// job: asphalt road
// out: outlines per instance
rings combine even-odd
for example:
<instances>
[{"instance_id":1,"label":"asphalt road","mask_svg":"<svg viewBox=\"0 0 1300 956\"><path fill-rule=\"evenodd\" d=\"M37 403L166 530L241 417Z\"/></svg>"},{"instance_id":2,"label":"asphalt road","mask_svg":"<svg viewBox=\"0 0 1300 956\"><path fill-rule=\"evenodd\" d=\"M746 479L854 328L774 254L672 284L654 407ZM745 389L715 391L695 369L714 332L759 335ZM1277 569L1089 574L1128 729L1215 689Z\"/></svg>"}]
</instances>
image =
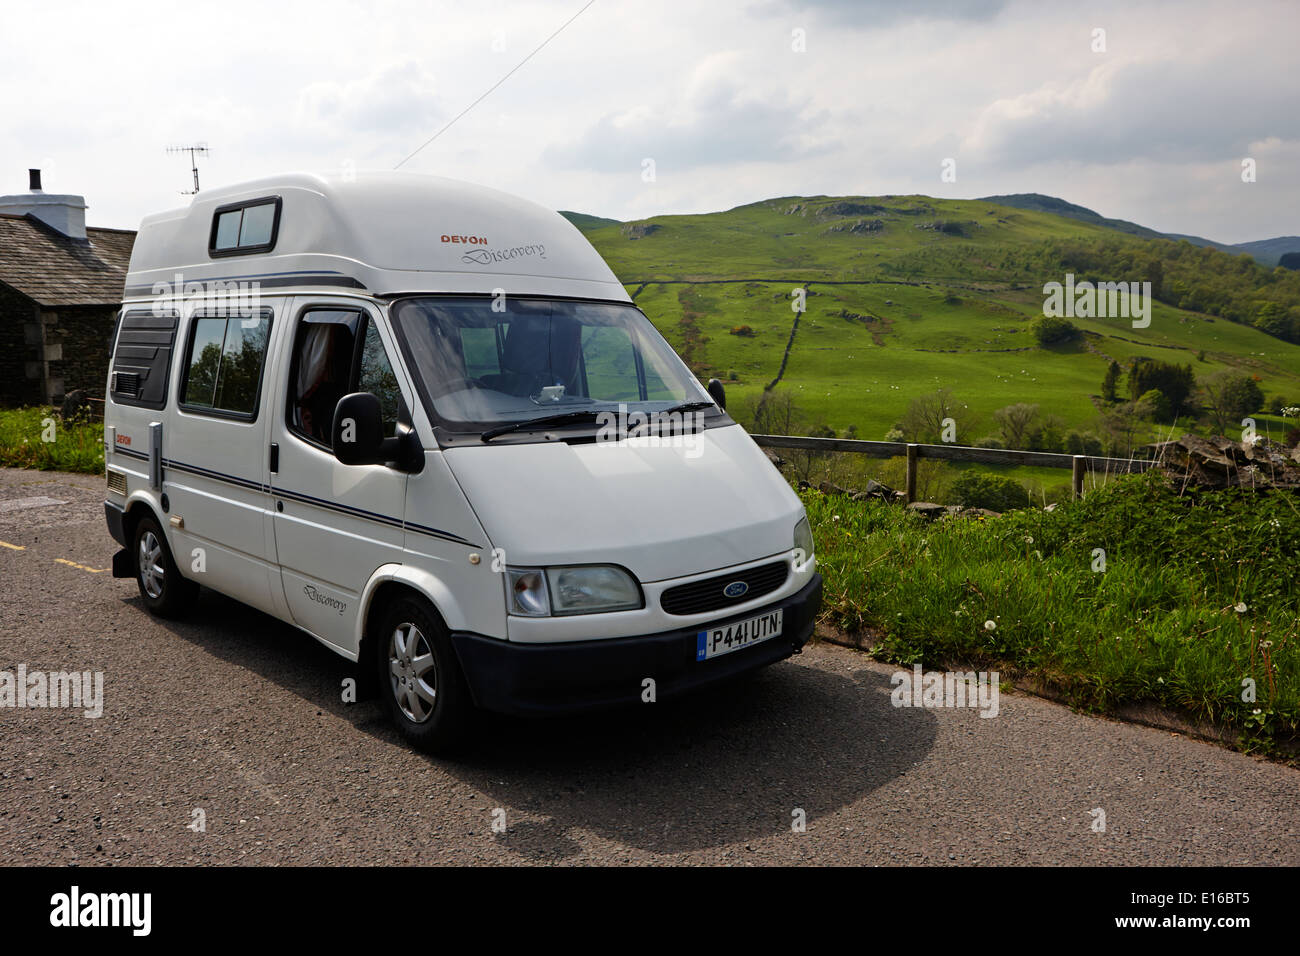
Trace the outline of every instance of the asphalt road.
<instances>
[{"instance_id":1,"label":"asphalt road","mask_svg":"<svg viewBox=\"0 0 1300 956\"><path fill-rule=\"evenodd\" d=\"M107 569L116 546L103 527L101 478L0 469L0 671L103 671L104 716L52 709L0 709L0 864L100 864L673 863L746 864L1300 864L1300 772L1183 737L1083 715L1035 698L1002 694L999 716L982 720L974 710L893 708L889 668L853 651L821 644L743 684L677 703L659 703L596 719L486 720L475 755L455 762L415 754L396 738L374 702L343 704L340 687L351 666L294 629L206 591L185 623L158 623L143 610L133 581L115 580ZM1105 832L1094 831L1097 808L1105 812ZM807 820L803 833L791 826L800 809Z\"/></svg>"}]
</instances>

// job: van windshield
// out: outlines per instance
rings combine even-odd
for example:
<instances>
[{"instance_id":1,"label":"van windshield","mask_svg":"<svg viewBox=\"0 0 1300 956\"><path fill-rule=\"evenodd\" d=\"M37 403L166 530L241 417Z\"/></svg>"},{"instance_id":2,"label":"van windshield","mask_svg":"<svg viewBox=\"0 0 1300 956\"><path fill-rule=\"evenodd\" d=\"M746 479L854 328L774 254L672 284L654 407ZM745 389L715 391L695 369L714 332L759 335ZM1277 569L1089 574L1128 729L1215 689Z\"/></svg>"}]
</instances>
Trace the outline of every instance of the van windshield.
<instances>
[{"instance_id":1,"label":"van windshield","mask_svg":"<svg viewBox=\"0 0 1300 956\"><path fill-rule=\"evenodd\" d=\"M422 297L399 300L390 310L427 399L442 422L454 428L529 421L568 412L618 410L620 404L641 412L660 411L686 402L709 401L707 393L647 318L632 305L517 298Z\"/></svg>"}]
</instances>

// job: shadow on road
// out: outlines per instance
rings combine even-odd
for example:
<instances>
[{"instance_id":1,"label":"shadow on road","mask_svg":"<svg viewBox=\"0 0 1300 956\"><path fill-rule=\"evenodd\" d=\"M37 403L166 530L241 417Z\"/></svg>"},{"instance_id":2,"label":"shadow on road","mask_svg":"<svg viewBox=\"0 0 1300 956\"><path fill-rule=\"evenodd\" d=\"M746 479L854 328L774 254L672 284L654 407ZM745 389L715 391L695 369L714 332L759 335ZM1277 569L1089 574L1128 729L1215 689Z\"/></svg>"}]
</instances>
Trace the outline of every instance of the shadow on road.
<instances>
[{"instance_id":1,"label":"shadow on road","mask_svg":"<svg viewBox=\"0 0 1300 956\"><path fill-rule=\"evenodd\" d=\"M580 853L570 831L577 827L623 845L653 852L675 853L789 833L796 809L805 812L808 826L892 780L925 758L934 743L936 718L927 712L892 708L887 677L865 668L848 676L798 664L798 657L743 679L685 698L589 716L526 720L487 715L468 754L455 761L426 757L434 766L486 795L490 805L506 809L508 829L495 839L529 861L557 861ZM340 699L341 680L355 673L352 666L304 634L260 612L205 590L190 620L164 623L171 632L222 659L236 662L389 745L405 747L373 701L347 706Z\"/></svg>"}]
</instances>

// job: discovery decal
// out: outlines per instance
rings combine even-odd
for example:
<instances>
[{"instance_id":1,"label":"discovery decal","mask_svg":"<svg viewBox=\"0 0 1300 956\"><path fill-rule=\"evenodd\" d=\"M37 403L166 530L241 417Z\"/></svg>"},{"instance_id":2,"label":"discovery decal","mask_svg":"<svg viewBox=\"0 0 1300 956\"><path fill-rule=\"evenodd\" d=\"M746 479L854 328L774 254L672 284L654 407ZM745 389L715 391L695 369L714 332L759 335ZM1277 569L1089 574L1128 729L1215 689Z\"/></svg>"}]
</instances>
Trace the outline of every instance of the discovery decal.
<instances>
[{"instance_id":1,"label":"discovery decal","mask_svg":"<svg viewBox=\"0 0 1300 956\"><path fill-rule=\"evenodd\" d=\"M305 595L311 600L317 603L331 608L337 610L338 614L342 615L347 607L346 603L320 593L314 586L306 585L303 589Z\"/></svg>"},{"instance_id":2,"label":"discovery decal","mask_svg":"<svg viewBox=\"0 0 1300 956\"><path fill-rule=\"evenodd\" d=\"M536 243L499 250L485 249L476 249L462 255L461 261L467 264L487 265L492 263L509 261L515 259L535 256L542 259L546 259L546 250L544 244Z\"/></svg>"}]
</instances>

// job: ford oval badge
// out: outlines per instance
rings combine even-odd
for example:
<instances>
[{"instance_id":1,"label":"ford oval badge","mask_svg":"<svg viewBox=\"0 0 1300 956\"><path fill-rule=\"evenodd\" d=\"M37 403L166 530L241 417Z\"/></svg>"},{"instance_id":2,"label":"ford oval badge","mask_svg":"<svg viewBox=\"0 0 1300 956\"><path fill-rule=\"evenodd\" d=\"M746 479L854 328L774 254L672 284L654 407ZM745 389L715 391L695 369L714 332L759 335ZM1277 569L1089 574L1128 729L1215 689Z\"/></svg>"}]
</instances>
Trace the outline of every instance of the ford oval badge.
<instances>
[{"instance_id":1,"label":"ford oval badge","mask_svg":"<svg viewBox=\"0 0 1300 956\"><path fill-rule=\"evenodd\" d=\"M727 585L724 589L724 595L730 598L737 598L746 594L749 589L749 585L743 581L736 581Z\"/></svg>"}]
</instances>

